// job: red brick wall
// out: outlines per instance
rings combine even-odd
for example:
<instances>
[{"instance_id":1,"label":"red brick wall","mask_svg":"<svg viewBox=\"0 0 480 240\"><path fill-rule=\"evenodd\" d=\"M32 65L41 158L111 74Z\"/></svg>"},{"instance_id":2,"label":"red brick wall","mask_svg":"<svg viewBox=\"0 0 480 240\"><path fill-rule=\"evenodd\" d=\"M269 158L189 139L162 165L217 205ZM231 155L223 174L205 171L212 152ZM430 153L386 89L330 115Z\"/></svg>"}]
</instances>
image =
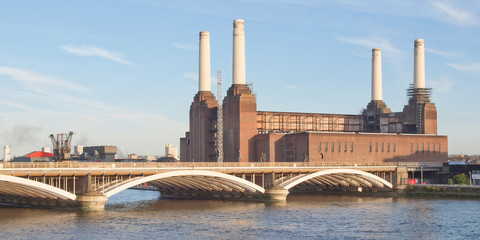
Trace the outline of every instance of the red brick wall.
<instances>
[{"instance_id":1,"label":"red brick wall","mask_svg":"<svg viewBox=\"0 0 480 240\"><path fill-rule=\"evenodd\" d=\"M379 134L361 133L357 134L353 133L300 133L298 134L289 134L285 135L285 147L275 144L281 139L281 134L275 134L276 141L269 141L269 147L275 149L275 152L282 152L284 149L287 159L280 158L279 153L275 155L275 161L291 161L302 162L306 160L310 162L350 162L348 163L377 162L442 162L447 161L448 141L447 136L422 135L410 134ZM263 136L257 136L257 139L269 139L269 137ZM262 142L261 148L266 149L265 142ZM263 134L268 136L273 134Z\"/></svg>"}]
</instances>

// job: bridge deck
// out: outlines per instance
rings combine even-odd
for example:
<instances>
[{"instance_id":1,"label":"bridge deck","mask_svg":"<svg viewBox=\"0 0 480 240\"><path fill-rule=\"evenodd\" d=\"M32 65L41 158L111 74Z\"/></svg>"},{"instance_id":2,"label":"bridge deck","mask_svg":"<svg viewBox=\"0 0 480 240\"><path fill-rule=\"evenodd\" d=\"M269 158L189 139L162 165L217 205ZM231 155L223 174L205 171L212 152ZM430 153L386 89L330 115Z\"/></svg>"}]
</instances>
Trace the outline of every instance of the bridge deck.
<instances>
[{"instance_id":1,"label":"bridge deck","mask_svg":"<svg viewBox=\"0 0 480 240\"><path fill-rule=\"evenodd\" d=\"M243 163L175 163L137 162L107 163L85 162L41 162L37 163L8 163L0 164L0 174L21 177L37 177L66 176L84 176L88 175L97 176L123 176L127 175L136 176L140 175L145 176L172 171L189 170L202 170L218 172L229 174L251 174L286 173L295 173L293 174L316 172L331 169L355 169L370 172L389 172L394 171L398 167L393 163L367 163L363 164L343 163Z\"/></svg>"}]
</instances>

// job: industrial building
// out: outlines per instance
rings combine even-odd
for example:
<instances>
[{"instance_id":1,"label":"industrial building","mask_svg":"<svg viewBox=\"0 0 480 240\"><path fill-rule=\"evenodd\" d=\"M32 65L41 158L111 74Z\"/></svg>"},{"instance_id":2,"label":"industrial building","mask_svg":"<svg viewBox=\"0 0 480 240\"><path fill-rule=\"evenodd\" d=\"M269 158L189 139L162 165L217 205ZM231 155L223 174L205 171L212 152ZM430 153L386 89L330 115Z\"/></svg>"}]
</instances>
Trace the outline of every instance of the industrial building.
<instances>
[{"instance_id":1,"label":"industrial building","mask_svg":"<svg viewBox=\"0 0 480 240\"><path fill-rule=\"evenodd\" d=\"M117 147L115 146L87 146L83 147L83 152L81 156L82 159L91 161L100 162L115 162L115 155L117 152Z\"/></svg>"},{"instance_id":2,"label":"industrial building","mask_svg":"<svg viewBox=\"0 0 480 240\"><path fill-rule=\"evenodd\" d=\"M414 80L407 92L409 99L408 104L400 112L392 112L383 100L382 85L381 49L372 49L372 82L371 100L360 115L343 114L305 113L269 111L258 111L255 96L246 83L245 60L245 40L244 21L237 18L234 22L233 39L233 80L221 105L211 91L210 54L209 32L200 32L199 51L199 88L190 107L189 131L180 140L180 160L188 162L210 162L214 161L237 162L370 162L447 162L448 148L447 136L437 136L437 113L435 104L431 100L431 89L425 87L425 52L423 39L414 40Z\"/></svg>"}]
</instances>

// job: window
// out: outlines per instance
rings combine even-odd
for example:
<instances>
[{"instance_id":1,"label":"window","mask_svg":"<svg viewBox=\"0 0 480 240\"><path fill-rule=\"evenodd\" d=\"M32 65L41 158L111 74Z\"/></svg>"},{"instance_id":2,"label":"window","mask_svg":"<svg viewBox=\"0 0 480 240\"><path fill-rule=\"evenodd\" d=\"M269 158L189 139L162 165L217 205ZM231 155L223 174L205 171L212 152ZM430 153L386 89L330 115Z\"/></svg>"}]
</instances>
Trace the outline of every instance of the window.
<instances>
[{"instance_id":1,"label":"window","mask_svg":"<svg viewBox=\"0 0 480 240\"><path fill-rule=\"evenodd\" d=\"M427 152L430 152L430 144L427 144Z\"/></svg>"},{"instance_id":2,"label":"window","mask_svg":"<svg viewBox=\"0 0 480 240\"><path fill-rule=\"evenodd\" d=\"M416 144L416 152L420 151L419 150L419 144Z\"/></svg>"},{"instance_id":3,"label":"window","mask_svg":"<svg viewBox=\"0 0 480 240\"><path fill-rule=\"evenodd\" d=\"M440 154L441 150L441 146L442 145L438 144L438 151Z\"/></svg>"},{"instance_id":4,"label":"window","mask_svg":"<svg viewBox=\"0 0 480 240\"><path fill-rule=\"evenodd\" d=\"M322 146L321 142L319 142L318 147L318 152L321 152L321 144Z\"/></svg>"},{"instance_id":5,"label":"window","mask_svg":"<svg viewBox=\"0 0 480 240\"><path fill-rule=\"evenodd\" d=\"M334 146L335 146L334 142L332 142L332 152L334 152Z\"/></svg>"},{"instance_id":6,"label":"window","mask_svg":"<svg viewBox=\"0 0 480 240\"><path fill-rule=\"evenodd\" d=\"M387 152L390 152L390 143L388 143L387 146Z\"/></svg>"},{"instance_id":7,"label":"window","mask_svg":"<svg viewBox=\"0 0 480 240\"><path fill-rule=\"evenodd\" d=\"M384 143L382 143L381 146L381 151L384 152Z\"/></svg>"},{"instance_id":8,"label":"window","mask_svg":"<svg viewBox=\"0 0 480 240\"><path fill-rule=\"evenodd\" d=\"M341 142L338 142L338 152L342 151L341 150Z\"/></svg>"},{"instance_id":9,"label":"window","mask_svg":"<svg viewBox=\"0 0 480 240\"><path fill-rule=\"evenodd\" d=\"M345 142L344 145L344 151L347 152L347 147L348 149L347 145L347 142Z\"/></svg>"},{"instance_id":10,"label":"window","mask_svg":"<svg viewBox=\"0 0 480 240\"><path fill-rule=\"evenodd\" d=\"M413 152L413 144L411 144L410 152Z\"/></svg>"},{"instance_id":11,"label":"window","mask_svg":"<svg viewBox=\"0 0 480 240\"><path fill-rule=\"evenodd\" d=\"M351 144L351 152L353 152L353 146L354 146L352 141Z\"/></svg>"},{"instance_id":12,"label":"window","mask_svg":"<svg viewBox=\"0 0 480 240\"><path fill-rule=\"evenodd\" d=\"M328 152L328 142L325 142L325 152Z\"/></svg>"},{"instance_id":13,"label":"window","mask_svg":"<svg viewBox=\"0 0 480 240\"><path fill-rule=\"evenodd\" d=\"M393 152L396 152L396 143L394 143L393 146Z\"/></svg>"},{"instance_id":14,"label":"window","mask_svg":"<svg viewBox=\"0 0 480 240\"><path fill-rule=\"evenodd\" d=\"M370 142L369 147L370 152L372 152L372 142Z\"/></svg>"},{"instance_id":15,"label":"window","mask_svg":"<svg viewBox=\"0 0 480 240\"><path fill-rule=\"evenodd\" d=\"M433 150L432 150L434 154L435 152L435 144L432 144Z\"/></svg>"},{"instance_id":16,"label":"window","mask_svg":"<svg viewBox=\"0 0 480 240\"><path fill-rule=\"evenodd\" d=\"M378 152L378 143L376 143L375 151Z\"/></svg>"},{"instance_id":17,"label":"window","mask_svg":"<svg viewBox=\"0 0 480 240\"><path fill-rule=\"evenodd\" d=\"M422 153L423 153L425 149L424 148L424 144L422 144Z\"/></svg>"}]
</instances>

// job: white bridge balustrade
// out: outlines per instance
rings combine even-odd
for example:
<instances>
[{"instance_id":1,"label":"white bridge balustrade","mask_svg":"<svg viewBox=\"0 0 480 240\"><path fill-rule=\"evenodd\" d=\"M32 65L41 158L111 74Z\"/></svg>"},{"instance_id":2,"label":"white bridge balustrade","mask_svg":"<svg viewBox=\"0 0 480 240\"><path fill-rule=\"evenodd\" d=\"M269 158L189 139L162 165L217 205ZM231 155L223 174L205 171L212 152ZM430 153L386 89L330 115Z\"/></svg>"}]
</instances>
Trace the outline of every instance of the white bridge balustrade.
<instances>
[{"instance_id":1,"label":"white bridge balustrade","mask_svg":"<svg viewBox=\"0 0 480 240\"><path fill-rule=\"evenodd\" d=\"M198 163L158 163L154 162L106 163L80 162L50 162L46 163L4 163L0 168L0 203L16 205L46 207L73 207L88 211L94 211L103 210L108 198L126 189L145 183L158 189L163 197L206 199L225 199L283 201L291 191L364 191L368 192L377 191L390 191L403 176L398 176L397 165L392 163L355 164L351 163L310 163L306 162L290 163L259 163L216 163L212 162ZM407 171L399 171L403 174Z\"/></svg>"}]
</instances>

